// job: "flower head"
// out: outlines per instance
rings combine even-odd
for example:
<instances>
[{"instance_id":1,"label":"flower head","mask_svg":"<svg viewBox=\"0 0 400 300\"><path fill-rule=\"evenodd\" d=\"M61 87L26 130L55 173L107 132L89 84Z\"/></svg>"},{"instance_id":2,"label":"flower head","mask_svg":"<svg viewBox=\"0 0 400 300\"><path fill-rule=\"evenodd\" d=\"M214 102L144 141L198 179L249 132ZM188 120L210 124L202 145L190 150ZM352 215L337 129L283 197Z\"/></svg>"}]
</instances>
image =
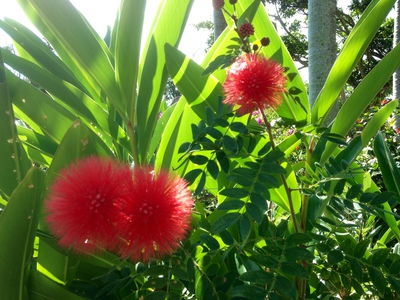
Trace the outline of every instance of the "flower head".
<instances>
[{"instance_id":1,"label":"flower head","mask_svg":"<svg viewBox=\"0 0 400 300\"><path fill-rule=\"evenodd\" d=\"M242 37L248 37L254 34L254 29L253 25L248 22L246 22L242 24L239 29L239 32Z\"/></svg>"},{"instance_id":2,"label":"flower head","mask_svg":"<svg viewBox=\"0 0 400 300\"><path fill-rule=\"evenodd\" d=\"M212 0L212 4L214 9L217 10L219 10L223 8L224 4L224 0Z\"/></svg>"},{"instance_id":3,"label":"flower head","mask_svg":"<svg viewBox=\"0 0 400 300\"><path fill-rule=\"evenodd\" d=\"M230 69L226 80L223 86L225 97L224 103L231 105L239 105L238 113L243 115L259 109L263 109L270 106L276 109L281 103L282 95L286 90L285 86L286 82L286 78L283 73L284 71L280 64L272 60L257 54L247 54L238 58L233 64Z\"/></svg>"},{"instance_id":4,"label":"flower head","mask_svg":"<svg viewBox=\"0 0 400 300\"><path fill-rule=\"evenodd\" d=\"M129 196L132 183L132 176L129 166L121 165L109 158L91 157L77 162L62 170L50 188L50 193L45 202L46 219L50 230L59 239L59 244L64 247L72 248L77 252L93 252L99 247L108 247L117 242L116 231L118 222L121 217L121 205Z\"/></svg>"},{"instance_id":5,"label":"flower head","mask_svg":"<svg viewBox=\"0 0 400 300\"><path fill-rule=\"evenodd\" d=\"M193 202L190 192L187 187L187 183L182 179L173 175L166 171L161 171L155 174L150 167L135 167L133 171L133 178L134 184L131 193L131 200L126 206L124 210L126 214L126 221L125 226L122 226L121 238L124 242L120 243L118 251L123 258L129 258L134 261L147 261L151 258L160 258L174 252L190 227L190 219Z\"/></svg>"}]
</instances>

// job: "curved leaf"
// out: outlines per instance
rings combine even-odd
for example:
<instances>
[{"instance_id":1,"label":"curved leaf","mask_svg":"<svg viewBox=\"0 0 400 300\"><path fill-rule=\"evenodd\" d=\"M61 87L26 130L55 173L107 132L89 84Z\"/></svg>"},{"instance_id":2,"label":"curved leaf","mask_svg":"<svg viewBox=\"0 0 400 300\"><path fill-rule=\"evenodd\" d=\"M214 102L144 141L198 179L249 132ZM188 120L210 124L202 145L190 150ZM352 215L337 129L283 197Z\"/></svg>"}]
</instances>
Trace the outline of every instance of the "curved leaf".
<instances>
[{"instance_id":1,"label":"curved leaf","mask_svg":"<svg viewBox=\"0 0 400 300\"><path fill-rule=\"evenodd\" d=\"M369 5L347 39L329 74L324 86L317 98L311 116L311 122L322 126L339 94L344 86L355 66L364 54L367 47L396 1L397 0L374 0ZM379 79L379 76L374 79Z\"/></svg>"},{"instance_id":2,"label":"curved leaf","mask_svg":"<svg viewBox=\"0 0 400 300\"><path fill-rule=\"evenodd\" d=\"M26 282L27 275L29 271L33 253L33 244L40 213L44 188L45 173L36 167L32 167L28 172L25 177L12 194L6 207L0 217L0 299L27 299Z\"/></svg>"}]
</instances>

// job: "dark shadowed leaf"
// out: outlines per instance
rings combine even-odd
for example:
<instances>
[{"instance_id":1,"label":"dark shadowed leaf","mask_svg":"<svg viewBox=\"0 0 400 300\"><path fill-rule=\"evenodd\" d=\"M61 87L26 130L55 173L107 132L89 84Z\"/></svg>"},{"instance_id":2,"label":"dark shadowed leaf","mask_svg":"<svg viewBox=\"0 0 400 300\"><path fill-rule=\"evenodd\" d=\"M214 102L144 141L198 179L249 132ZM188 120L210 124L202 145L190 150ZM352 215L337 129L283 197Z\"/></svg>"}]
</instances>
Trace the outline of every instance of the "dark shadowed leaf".
<instances>
[{"instance_id":1,"label":"dark shadowed leaf","mask_svg":"<svg viewBox=\"0 0 400 300\"><path fill-rule=\"evenodd\" d=\"M184 176L184 178L189 184L190 186L202 172L202 170L200 169L194 169L190 171Z\"/></svg>"},{"instance_id":2,"label":"dark shadowed leaf","mask_svg":"<svg viewBox=\"0 0 400 300\"><path fill-rule=\"evenodd\" d=\"M239 278L240 280L252 283L260 284L264 285L266 284L270 284L273 282L274 276L272 273L261 270L252 270L247 272L240 275Z\"/></svg>"},{"instance_id":3,"label":"dark shadowed leaf","mask_svg":"<svg viewBox=\"0 0 400 300\"><path fill-rule=\"evenodd\" d=\"M354 253L354 257L358 258L362 258L363 257L365 252L367 249L370 242L370 240L362 240L355 246Z\"/></svg>"},{"instance_id":4,"label":"dark shadowed leaf","mask_svg":"<svg viewBox=\"0 0 400 300\"><path fill-rule=\"evenodd\" d=\"M232 225L238 220L241 215L240 213L229 213L224 215L215 221L212 225L211 232L214 234L218 233L226 229Z\"/></svg>"},{"instance_id":5,"label":"dark shadowed leaf","mask_svg":"<svg viewBox=\"0 0 400 300\"><path fill-rule=\"evenodd\" d=\"M255 299L264 299L266 295L267 291L262 287L254 285L240 285L235 287L234 287L232 291L229 293L231 297L237 297L254 300Z\"/></svg>"},{"instance_id":6,"label":"dark shadowed leaf","mask_svg":"<svg viewBox=\"0 0 400 300\"><path fill-rule=\"evenodd\" d=\"M218 164L213 160L210 160L207 165L207 170L214 179L216 179L218 178L219 170Z\"/></svg>"},{"instance_id":7,"label":"dark shadowed leaf","mask_svg":"<svg viewBox=\"0 0 400 300\"><path fill-rule=\"evenodd\" d=\"M241 209L245 204L243 201L235 199L230 199L226 200L218 205L217 209L220 210L234 210Z\"/></svg>"},{"instance_id":8,"label":"dark shadowed leaf","mask_svg":"<svg viewBox=\"0 0 400 300\"><path fill-rule=\"evenodd\" d=\"M301 265L295 262L282 262L280 266L280 270L285 274L299 277L303 278L307 278L310 276L309 275L306 269Z\"/></svg>"},{"instance_id":9,"label":"dark shadowed leaf","mask_svg":"<svg viewBox=\"0 0 400 300\"><path fill-rule=\"evenodd\" d=\"M252 203L247 203L246 206L246 211L251 217L253 219L259 224L262 222L263 214L259 207L256 205Z\"/></svg>"},{"instance_id":10,"label":"dark shadowed leaf","mask_svg":"<svg viewBox=\"0 0 400 300\"><path fill-rule=\"evenodd\" d=\"M200 238L210 249L211 250L215 250L219 249L219 245L220 246L218 242L215 238L208 234L202 234L200 237Z\"/></svg>"},{"instance_id":11,"label":"dark shadowed leaf","mask_svg":"<svg viewBox=\"0 0 400 300\"><path fill-rule=\"evenodd\" d=\"M285 249L285 255L288 260L310 260L314 258L314 256L310 251L305 248L298 246L294 247L292 247Z\"/></svg>"},{"instance_id":12,"label":"dark shadowed leaf","mask_svg":"<svg viewBox=\"0 0 400 300\"><path fill-rule=\"evenodd\" d=\"M330 251L327 256L329 264L334 265L332 264L336 264L340 262L344 259L344 255L343 255L342 251L335 249L331 251Z\"/></svg>"},{"instance_id":13,"label":"dark shadowed leaf","mask_svg":"<svg viewBox=\"0 0 400 300\"><path fill-rule=\"evenodd\" d=\"M239 199L242 198L247 197L249 193L247 190L240 188L226 188L220 192L220 195L222 195L230 197Z\"/></svg>"},{"instance_id":14,"label":"dark shadowed leaf","mask_svg":"<svg viewBox=\"0 0 400 300\"><path fill-rule=\"evenodd\" d=\"M371 280L374 285L374 286L381 296L383 296L385 292L385 288L387 283L385 278L381 271L374 267L368 267L368 272Z\"/></svg>"},{"instance_id":15,"label":"dark shadowed leaf","mask_svg":"<svg viewBox=\"0 0 400 300\"><path fill-rule=\"evenodd\" d=\"M371 262L372 266L377 267L381 266L385 261L389 255L391 251L391 249L389 248L380 248L382 249L378 249L374 250L372 255Z\"/></svg>"}]
</instances>

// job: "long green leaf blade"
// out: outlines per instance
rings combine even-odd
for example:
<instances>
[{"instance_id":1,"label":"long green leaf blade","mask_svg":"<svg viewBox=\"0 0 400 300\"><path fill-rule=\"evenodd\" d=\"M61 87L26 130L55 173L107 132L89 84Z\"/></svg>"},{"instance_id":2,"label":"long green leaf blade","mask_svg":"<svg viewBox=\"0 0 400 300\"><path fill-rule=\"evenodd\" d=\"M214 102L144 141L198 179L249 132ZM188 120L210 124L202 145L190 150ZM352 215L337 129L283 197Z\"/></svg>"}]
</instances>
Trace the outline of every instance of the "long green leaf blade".
<instances>
[{"instance_id":1,"label":"long green leaf blade","mask_svg":"<svg viewBox=\"0 0 400 300\"><path fill-rule=\"evenodd\" d=\"M375 97L382 87L390 78L393 73L400 65L400 45L398 45L383 58L377 65L362 81L343 105L340 110L332 126L331 132L343 136L345 136L354 125L357 119ZM338 145L337 143L333 143L328 141L326 147L322 156L321 161L324 162L328 159L332 152ZM378 126L375 130L379 130Z\"/></svg>"},{"instance_id":2,"label":"long green leaf blade","mask_svg":"<svg viewBox=\"0 0 400 300\"><path fill-rule=\"evenodd\" d=\"M6 207L0 217L0 299L26 299L26 275L29 270L33 252L33 244L40 213L44 186L45 173L36 167L32 167L28 172L26 176L21 183L12 194Z\"/></svg>"},{"instance_id":3,"label":"long green leaf blade","mask_svg":"<svg viewBox=\"0 0 400 300\"><path fill-rule=\"evenodd\" d=\"M136 100L137 92L137 82L139 70L139 62L141 41L146 0L133 1L129 0L122 0L120 6L115 28L116 32L115 51L115 64L116 80L120 87L124 101L126 111L131 112L132 110L132 104Z\"/></svg>"},{"instance_id":4,"label":"long green leaf blade","mask_svg":"<svg viewBox=\"0 0 400 300\"><path fill-rule=\"evenodd\" d=\"M10 96L9 88L3 63L2 56L2 50L0 50L0 129L0 166L0 191L3 191L7 195L11 195L12 192L22 180L30 166L30 162L28 160L19 140L15 123L14 113Z\"/></svg>"},{"instance_id":5,"label":"long green leaf blade","mask_svg":"<svg viewBox=\"0 0 400 300\"><path fill-rule=\"evenodd\" d=\"M88 23L83 17L69 1L65 0L44 1L40 0L29 0L29 2L34 8L42 20L53 33L59 42L75 61L90 75L91 79L98 84L114 106L123 111L122 106L120 101L121 95L118 85L116 83L114 69L110 58L112 57L103 41L96 36L93 30Z\"/></svg>"},{"instance_id":6,"label":"long green leaf blade","mask_svg":"<svg viewBox=\"0 0 400 300\"><path fill-rule=\"evenodd\" d=\"M357 24L347 39L342 49L329 74L324 87L318 96L312 111L311 122L322 126L331 108L354 68L364 53L369 44L385 18L397 0L373 0L365 11Z\"/></svg>"},{"instance_id":7,"label":"long green leaf blade","mask_svg":"<svg viewBox=\"0 0 400 300\"><path fill-rule=\"evenodd\" d=\"M154 131L160 110L161 101L167 81L168 75L165 63L164 47L165 43L169 43L174 46L178 45L184 29L193 1L193 0L184 1L178 0L162 0L150 31L143 53L140 64L139 85L139 92L136 107L136 122L138 135L139 155L142 162L145 162L151 142L151 137Z\"/></svg>"},{"instance_id":8,"label":"long green leaf blade","mask_svg":"<svg viewBox=\"0 0 400 300\"><path fill-rule=\"evenodd\" d=\"M374 152L378 160L378 163L381 170L385 185L388 191L392 191L396 193L400 196L400 172L392 155L384 139L382 134L379 132L376 136L374 142Z\"/></svg>"}]
</instances>

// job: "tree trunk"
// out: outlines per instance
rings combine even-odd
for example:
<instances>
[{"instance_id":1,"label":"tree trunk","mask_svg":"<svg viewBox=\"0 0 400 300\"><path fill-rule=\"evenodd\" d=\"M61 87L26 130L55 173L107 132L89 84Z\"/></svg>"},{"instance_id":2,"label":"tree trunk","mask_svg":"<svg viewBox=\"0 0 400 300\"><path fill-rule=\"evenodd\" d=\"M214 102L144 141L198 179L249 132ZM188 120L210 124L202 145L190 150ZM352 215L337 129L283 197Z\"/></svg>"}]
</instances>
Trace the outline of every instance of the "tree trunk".
<instances>
[{"instance_id":1,"label":"tree trunk","mask_svg":"<svg viewBox=\"0 0 400 300\"><path fill-rule=\"evenodd\" d=\"M337 7L336 0L308 0L308 13L309 23L308 31L309 79L309 97L311 109L314 105L315 101L323 86L336 58L336 20L335 16Z\"/></svg>"},{"instance_id":2,"label":"tree trunk","mask_svg":"<svg viewBox=\"0 0 400 300\"><path fill-rule=\"evenodd\" d=\"M223 31L226 28L227 24L224 17L221 9L219 10L215 10L214 8L213 14L214 32L214 43Z\"/></svg>"},{"instance_id":3,"label":"tree trunk","mask_svg":"<svg viewBox=\"0 0 400 300\"><path fill-rule=\"evenodd\" d=\"M400 0L397 0L395 6L394 27L394 32L393 47L395 47L400 41ZM393 97L399 101L399 109L400 107L400 69L399 67L393 75ZM400 125L400 115L396 115L395 117L396 119L394 128L399 131ZM396 140L400 140L400 134L398 134Z\"/></svg>"}]
</instances>

